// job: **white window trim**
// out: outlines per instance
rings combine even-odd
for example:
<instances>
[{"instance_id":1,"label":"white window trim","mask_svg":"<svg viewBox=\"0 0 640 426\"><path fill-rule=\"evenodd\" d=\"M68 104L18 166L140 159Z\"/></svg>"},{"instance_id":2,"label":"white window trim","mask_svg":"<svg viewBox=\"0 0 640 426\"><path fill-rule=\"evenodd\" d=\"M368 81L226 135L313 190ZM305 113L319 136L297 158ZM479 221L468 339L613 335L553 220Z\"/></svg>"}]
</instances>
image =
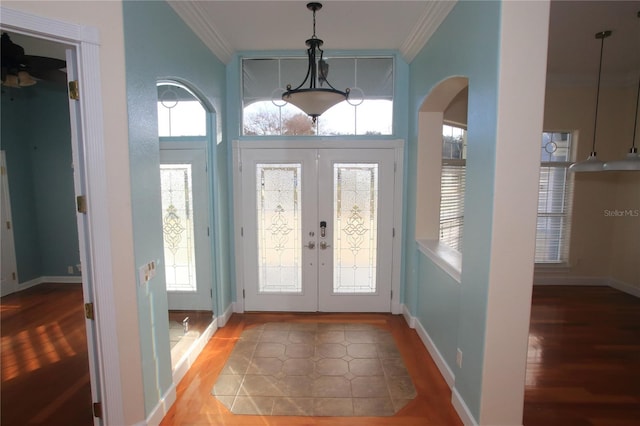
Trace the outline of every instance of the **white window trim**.
<instances>
[{"instance_id":1,"label":"white window trim","mask_svg":"<svg viewBox=\"0 0 640 426\"><path fill-rule=\"evenodd\" d=\"M416 241L419 250L459 284L461 283L462 256L460 252L437 240L432 240L420 239Z\"/></svg>"}]
</instances>

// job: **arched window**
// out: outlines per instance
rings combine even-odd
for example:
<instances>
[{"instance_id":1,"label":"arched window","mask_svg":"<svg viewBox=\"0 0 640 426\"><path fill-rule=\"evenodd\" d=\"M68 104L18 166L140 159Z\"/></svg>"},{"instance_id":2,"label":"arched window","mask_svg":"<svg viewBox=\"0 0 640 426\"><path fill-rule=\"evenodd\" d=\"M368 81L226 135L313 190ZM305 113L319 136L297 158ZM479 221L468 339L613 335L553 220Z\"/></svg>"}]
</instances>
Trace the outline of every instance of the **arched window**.
<instances>
[{"instance_id":1,"label":"arched window","mask_svg":"<svg viewBox=\"0 0 640 426\"><path fill-rule=\"evenodd\" d=\"M206 111L202 104L198 99L188 88L175 82L159 82L157 86L158 94L158 101L157 105L158 115L158 132L160 137L201 136L206 136L207 132L206 125Z\"/></svg>"}]
</instances>

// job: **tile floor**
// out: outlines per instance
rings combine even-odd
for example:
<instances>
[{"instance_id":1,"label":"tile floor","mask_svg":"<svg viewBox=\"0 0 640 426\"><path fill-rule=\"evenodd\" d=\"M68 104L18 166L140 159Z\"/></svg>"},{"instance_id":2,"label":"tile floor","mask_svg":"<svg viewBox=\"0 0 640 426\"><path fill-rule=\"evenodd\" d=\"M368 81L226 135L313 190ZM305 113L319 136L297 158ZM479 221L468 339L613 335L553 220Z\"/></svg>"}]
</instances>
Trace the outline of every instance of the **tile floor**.
<instances>
[{"instance_id":1,"label":"tile floor","mask_svg":"<svg viewBox=\"0 0 640 426\"><path fill-rule=\"evenodd\" d=\"M389 332L368 324L274 322L260 325L244 330L213 387L212 394L234 414L324 416L391 416L416 396L416 391L393 338Z\"/></svg>"}]
</instances>

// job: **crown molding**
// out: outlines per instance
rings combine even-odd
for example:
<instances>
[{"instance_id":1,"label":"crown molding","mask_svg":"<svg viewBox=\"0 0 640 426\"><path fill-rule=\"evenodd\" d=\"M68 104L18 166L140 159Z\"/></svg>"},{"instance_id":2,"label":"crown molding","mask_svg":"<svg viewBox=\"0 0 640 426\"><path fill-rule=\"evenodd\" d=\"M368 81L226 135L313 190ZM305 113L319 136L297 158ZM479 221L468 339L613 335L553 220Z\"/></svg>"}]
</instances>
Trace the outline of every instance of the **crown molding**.
<instances>
[{"instance_id":1,"label":"crown molding","mask_svg":"<svg viewBox=\"0 0 640 426\"><path fill-rule=\"evenodd\" d=\"M205 14L198 2L188 1L168 0L167 2L192 31L198 36L214 55L224 63L228 63L234 52L231 46L205 19Z\"/></svg>"},{"instance_id":2,"label":"crown molding","mask_svg":"<svg viewBox=\"0 0 640 426\"><path fill-rule=\"evenodd\" d=\"M409 35L405 40L400 47L400 52L405 60L410 64L416 56L435 32L456 4L457 0L440 1L428 2L425 11Z\"/></svg>"}]
</instances>

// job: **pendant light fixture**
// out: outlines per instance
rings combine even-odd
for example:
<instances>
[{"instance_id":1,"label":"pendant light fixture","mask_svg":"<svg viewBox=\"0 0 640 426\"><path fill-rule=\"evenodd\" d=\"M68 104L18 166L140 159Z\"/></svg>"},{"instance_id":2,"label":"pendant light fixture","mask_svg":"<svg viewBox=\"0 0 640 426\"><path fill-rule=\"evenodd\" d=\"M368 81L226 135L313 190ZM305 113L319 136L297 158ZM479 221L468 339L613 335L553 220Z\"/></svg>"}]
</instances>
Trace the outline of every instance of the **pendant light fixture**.
<instances>
[{"instance_id":1,"label":"pendant light fixture","mask_svg":"<svg viewBox=\"0 0 640 426\"><path fill-rule=\"evenodd\" d=\"M640 155L636 146L636 138L638 127L638 116L640 104L640 77L639 75L635 110L633 134L632 139L632 145L627 155L622 160L609 161L604 164L604 170L611 171L640 171ZM637 15L640 23L640 11L638 11Z\"/></svg>"},{"instance_id":2,"label":"pendant light fixture","mask_svg":"<svg viewBox=\"0 0 640 426\"><path fill-rule=\"evenodd\" d=\"M313 34L310 38L306 40L308 61L308 68L306 76L300 85L292 89L290 84L287 85L287 91L283 93L282 98L283 100L296 106L310 116L315 124L317 117L336 104L348 99L349 91L348 87L344 92L336 89L328 82L327 77L329 69L329 65L323 58L323 51L321 47L324 41L316 37L316 11L322 9L322 4L317 2L307 3L307 8L313 12ZM321 88L325 82L328 88ZM308 81L308 88L303 87ZM318 82L321 87L317 87Z\"/></svg>"},{"instance_id":3,"label":"pendant light fixture","mask_svg":"<svg viewBox=\"0 0 640 426\"><path fill-rule=\"evenodd\" d=\"M596 99L594 123L592 149L588 158L584 161L574 163L569 168L569 172L592 172L603 171L604 163L597 159L597 154L595 150L599 99L603 52L604 40L613 33L609 30L602 31L595 34L595 38L601 40L599 67L597 83Z\"/></svg>"}]
</instances>

